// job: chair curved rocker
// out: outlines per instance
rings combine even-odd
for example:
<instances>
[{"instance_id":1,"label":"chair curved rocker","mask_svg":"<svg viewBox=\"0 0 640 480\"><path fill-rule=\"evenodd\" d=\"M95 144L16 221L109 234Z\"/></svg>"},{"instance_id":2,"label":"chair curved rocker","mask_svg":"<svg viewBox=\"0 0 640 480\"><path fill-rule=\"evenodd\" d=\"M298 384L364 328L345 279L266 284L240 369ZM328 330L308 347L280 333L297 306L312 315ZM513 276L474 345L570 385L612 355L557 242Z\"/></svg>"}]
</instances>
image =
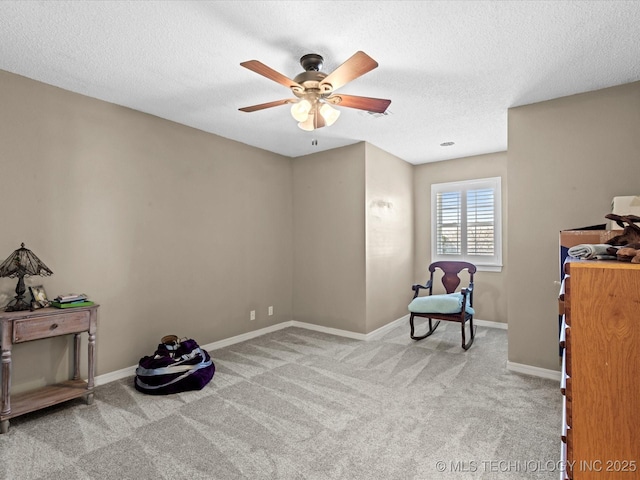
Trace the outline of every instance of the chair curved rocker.
<instances>
[{"instance_id":1,"label":"chair curved rocker","mask_svg":"<svg viewBox=\"0 0 640 480\"><path fill-rule=\"evenodd\" d=\"M467 262L441 261L432 263L429 267L430 278L426 285L415 284L411 287L414 292L413 299L408 308L411 313L410 318L410 337L415 340L420 340L432 335L442 320L461 323L462 347L466 351L473 343L475 335L475 329L473 325L473 301L474 275L476 271L476 266ZM421 317L428 318L429 329L425 335L415 335L414 317ZM434 273L439 269L443 272L442 281L446 294L433 294ZM469 272L469 285L458 292L455 292L461 282L460 274L465 269ZM465 324L468 320L470 331L470 340L466 342ZM427 290L429 295L418 296L421 289ZM438 320L434 325L433 320Z\"/></svg>"}]
</instances>

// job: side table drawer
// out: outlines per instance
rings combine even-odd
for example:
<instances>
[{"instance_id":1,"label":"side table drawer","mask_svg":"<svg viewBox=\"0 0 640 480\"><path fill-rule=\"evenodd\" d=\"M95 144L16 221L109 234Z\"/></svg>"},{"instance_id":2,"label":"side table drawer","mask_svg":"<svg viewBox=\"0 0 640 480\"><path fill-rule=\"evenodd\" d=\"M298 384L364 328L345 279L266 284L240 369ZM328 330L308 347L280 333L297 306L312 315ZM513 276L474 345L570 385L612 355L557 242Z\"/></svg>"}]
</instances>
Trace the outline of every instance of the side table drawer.
<instances>
[{"instance_id":1,"label":"side table drawer","mask_svg":"<svg viewBox=\"0 0 640 480\"><path fill-rule=\"evenodd\" d=\"M90 311L68 313L63 316L56 316L56 315L16 320L13 326L13 343L17 343L46 338L73 333L76 333L88 330L90 325Z\"/></svg>"}]
</instances>

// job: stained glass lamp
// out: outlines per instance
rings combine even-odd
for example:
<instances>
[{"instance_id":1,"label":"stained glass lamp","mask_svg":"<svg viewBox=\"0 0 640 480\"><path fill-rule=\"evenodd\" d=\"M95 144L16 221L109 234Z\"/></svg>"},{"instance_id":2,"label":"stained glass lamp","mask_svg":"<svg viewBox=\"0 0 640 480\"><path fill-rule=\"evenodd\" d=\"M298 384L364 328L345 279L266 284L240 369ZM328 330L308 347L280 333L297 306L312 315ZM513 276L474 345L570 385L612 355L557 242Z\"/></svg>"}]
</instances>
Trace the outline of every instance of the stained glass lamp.
<instances>
[{"instance_id":1,"label":"stained glass lamp","mask_svg":"<svg viewBox=\"0 0 640 480\"><path fill-rule=\"evenodd\" d=\"M14 251L0 266L0 277L14 278L18 277L18 283L15 290L16 294L15 298L5 307L5 311L17 311L30 310L31 305L23 300L26 289L24 281L24 277L37 275L42 276L51 276L53 273L37 256L22 243L20 248Z\"/></svg>"}]
</instances>

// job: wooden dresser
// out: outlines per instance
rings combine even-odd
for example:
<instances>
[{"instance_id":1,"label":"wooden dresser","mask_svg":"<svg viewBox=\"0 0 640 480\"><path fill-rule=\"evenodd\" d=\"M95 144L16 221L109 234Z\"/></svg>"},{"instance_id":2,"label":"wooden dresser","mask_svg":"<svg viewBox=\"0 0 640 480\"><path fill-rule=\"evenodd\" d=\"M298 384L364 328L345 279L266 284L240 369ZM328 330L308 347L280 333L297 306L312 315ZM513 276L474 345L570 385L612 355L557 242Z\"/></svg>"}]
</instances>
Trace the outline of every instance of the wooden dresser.
<instances>
[{"instance_id":1,"label":"wooden dresser","mask_svg":"<svg viewBox=\"0 0 640 480\"><path fill-rule=\"evenodd\" d=\"M9 426L9 419L30 412L79 397L85 396L88 404L92 403L93 396L95 365L95 349L98 305L84 307L77 307L65 309L48 308L32 311L10 312L0 312L0 340L2 355L0 410L0 433L7 433ZM12 345L16 344L68 334L74 334L74 371L71 379L54 385L49 385L36 390L11 396ZM80 335L84 332L88 332L88 378L86 382L80 379ZM30 365L29 368L37 368L37 365Z\"/></svg>"},{"instance_id":2,"label":"wooden dresser","mask_svg":"<svg viewBox=\"0 0 640 480\"><path fill-rule=\"evenodd\" d=\"M561 342L564 346L562 391L564 408L561 455L566 467L560 478L577 480L634 479L640 478L640 265L614 261L570 261L565 264L565 311Z\"/></svg>"}]
</instances>

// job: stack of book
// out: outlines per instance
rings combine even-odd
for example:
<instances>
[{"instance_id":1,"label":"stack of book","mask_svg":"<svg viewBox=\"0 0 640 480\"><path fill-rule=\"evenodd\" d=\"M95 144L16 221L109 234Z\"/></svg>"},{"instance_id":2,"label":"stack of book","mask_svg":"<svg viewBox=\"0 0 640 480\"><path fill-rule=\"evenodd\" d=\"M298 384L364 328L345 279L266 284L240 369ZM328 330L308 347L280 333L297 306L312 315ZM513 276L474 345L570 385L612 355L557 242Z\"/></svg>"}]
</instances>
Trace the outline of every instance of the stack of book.
<instances>
[{"instance_id":1,"label":"stack of book","mask_svg":"<svg viewBox=\"0 0 640 480\"><path fill-rule=\"evenodd\" d=\"M88 300L87 295L83 294L67 294L65 295L60 295L54 299L51 303L52 306L58 308L68 308L88 306L94 305L94 302Z\"/></svg>"}]
</instances>

